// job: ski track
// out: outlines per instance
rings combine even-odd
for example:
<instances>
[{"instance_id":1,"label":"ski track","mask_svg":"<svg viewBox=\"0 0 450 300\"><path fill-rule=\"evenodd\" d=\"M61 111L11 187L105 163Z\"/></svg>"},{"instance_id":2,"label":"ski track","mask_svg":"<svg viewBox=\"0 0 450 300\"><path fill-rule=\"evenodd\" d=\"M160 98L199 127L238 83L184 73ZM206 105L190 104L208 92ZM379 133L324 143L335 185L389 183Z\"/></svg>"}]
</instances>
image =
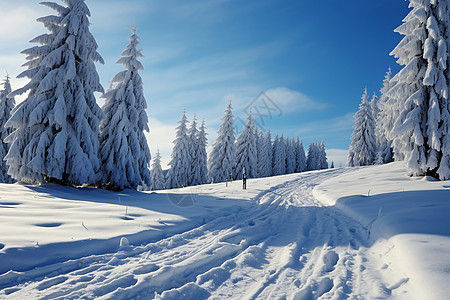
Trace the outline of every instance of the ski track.
<instances>
[{"instance_id":1,"label":"ski track","mask_svg":"<svg viewBox=\"0 0 450 300\"><path fill-rule=\"evenodd\" d=\"M314 186L329 178L345 171L332 170L318 173L308 173L294 180L282 184L259 195L250 209L229 216L218 218L199 227L141 246L130 246L115 253L89 256L23 272L9 272L0 276L0 298L23 299L174 299L240 298L245 299L295 299L300 300L319 299L365 299L368 294L387 299L391 292L374 270L377 262L370 262L366 256L369 239L367 229L335 208L323 206L314 199L311 193Z\"/></svg>"}]
</instances>

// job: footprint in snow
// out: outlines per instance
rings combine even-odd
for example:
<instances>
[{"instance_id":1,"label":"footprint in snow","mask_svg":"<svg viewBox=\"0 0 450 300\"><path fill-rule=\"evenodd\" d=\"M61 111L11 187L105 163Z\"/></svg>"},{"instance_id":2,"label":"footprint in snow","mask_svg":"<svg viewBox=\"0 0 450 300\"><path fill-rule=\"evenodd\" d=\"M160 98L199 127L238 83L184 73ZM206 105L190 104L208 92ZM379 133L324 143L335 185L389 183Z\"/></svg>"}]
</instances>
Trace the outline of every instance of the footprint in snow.
<instances>
[{"instance_id":1,"label":"footprint in snow","mask_svg":"<svg viewBox=\"0 0 450 300\"><path fill-rule=\"evenodd\" d=\"M324 263L323 272L329 272L333 271L335 266L337 263L339 259L339 257L337 253L333 251L329 251L331 252L326 253L323 258Z\"/></svg>"}]
</instances>

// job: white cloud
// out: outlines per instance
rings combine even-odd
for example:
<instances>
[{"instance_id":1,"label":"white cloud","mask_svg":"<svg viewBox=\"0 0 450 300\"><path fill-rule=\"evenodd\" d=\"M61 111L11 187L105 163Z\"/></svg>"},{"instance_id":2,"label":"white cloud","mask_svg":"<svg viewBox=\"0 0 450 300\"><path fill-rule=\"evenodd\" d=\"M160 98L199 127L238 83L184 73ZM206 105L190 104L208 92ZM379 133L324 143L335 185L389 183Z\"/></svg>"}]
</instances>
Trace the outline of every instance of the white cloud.
<instances>
[{"instance_id":1,"label":"white cloud","mask_svg":"<svg viewBox=\"0 0 450 300\"><path fill-rule=\"evenodd\" d=\"M299 91L293 90L286 87L279 87L277 88L270 89L264 92L272 101L284 111L289 112L301 110L303 111L318 110L326 108L326 103L321 103L312 99L307 95Z\"/></svg>"}]
</instances>

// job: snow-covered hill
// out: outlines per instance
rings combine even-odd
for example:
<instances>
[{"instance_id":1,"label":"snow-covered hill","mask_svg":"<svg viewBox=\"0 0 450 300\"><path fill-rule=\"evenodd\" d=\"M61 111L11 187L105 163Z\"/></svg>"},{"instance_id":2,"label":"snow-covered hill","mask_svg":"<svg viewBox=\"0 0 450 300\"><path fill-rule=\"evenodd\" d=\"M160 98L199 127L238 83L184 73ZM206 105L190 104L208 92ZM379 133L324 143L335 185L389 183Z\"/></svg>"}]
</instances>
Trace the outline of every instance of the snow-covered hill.
<instances>
[{"instance_id":1,"label":"snow-covered hill","mask_svg":"<svg viewBox=\"0 0 450 300\"><path fill-rule=\"evenodd\" d=\"M190 299L222 298L265 299L343 299L347 298L370 299L445 299L450 292L450 206L450 183L406 177L403 163L356 169L337 169L248 180L248 190L242 190L241 182L216 184L152 193L128 191L117 193L93 189L75 189L51 185L36 187L0 184L0 298L17 299L63 299L96 298L131 299L135 298Z\"/></svg>"}]
</instances>

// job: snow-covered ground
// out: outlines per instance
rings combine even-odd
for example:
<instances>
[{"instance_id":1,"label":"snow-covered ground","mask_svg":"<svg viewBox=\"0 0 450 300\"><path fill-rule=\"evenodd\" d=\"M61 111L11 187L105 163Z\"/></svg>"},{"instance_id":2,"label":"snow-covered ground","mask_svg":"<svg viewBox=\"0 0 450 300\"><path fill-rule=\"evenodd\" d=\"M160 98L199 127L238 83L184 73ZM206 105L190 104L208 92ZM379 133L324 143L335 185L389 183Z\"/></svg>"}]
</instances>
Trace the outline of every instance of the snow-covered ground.
<instances>
[{"instance_id":1,"label":"snow-covered ground","mask_svg":"<svg viewBox=\"0 0 450 300\"><path fill-rule=\"evenodd\" d=\"M225 183L150 193L128 191L117 193L92 189L74 189L52 185L34 187L18 185L0 185L0 299L88 299L98 297L108 299L204 299L209 298L280 299L446 299L450 292L450 183L406 177L403 163L357 169L338 169L287 175L269 178L248 180L248 190L242 190L241 182Z\"/></svg>"}]
</instances>

